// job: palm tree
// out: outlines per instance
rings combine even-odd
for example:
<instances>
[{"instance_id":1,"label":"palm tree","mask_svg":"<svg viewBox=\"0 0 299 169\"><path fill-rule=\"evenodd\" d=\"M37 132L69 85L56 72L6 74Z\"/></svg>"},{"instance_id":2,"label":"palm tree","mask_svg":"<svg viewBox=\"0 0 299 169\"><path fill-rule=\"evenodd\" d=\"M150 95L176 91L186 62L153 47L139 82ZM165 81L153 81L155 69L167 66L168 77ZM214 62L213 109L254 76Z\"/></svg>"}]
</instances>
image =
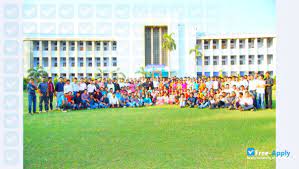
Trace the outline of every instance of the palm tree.
<instances>
[{"instance_id":1,"label":"palm tree","mask_svg":"<svg viewBox=\"0 0 299 169\"><path fill-rule=\"evenodd\" d=\"M199 45L195 45L195 47L189 50L189 54L190 54L194 53L195 55L194 59L195 59L194 63L195 63L196 76L197 78L197 60L198 58L203 56L201 52L199 50L200 45L199 47ZM203 66L202 69L203 71ZM202 60L203 62L203 59Z\"/></svg>"},{"instance_id":2,"label":"palm tree","mask_svg":"<svg viewBox=\"0 0 299 169\"><path fill-rule=\"evenodd\" d=\"M110 76L112 79L113 73L116 73L118 78L122 78L126 79L126 75L122 72L121 73L120 68L116 68L115 70L111 70L110 72Z\"/></svg>"},{"instance_id":3,"label":"palm tree","mask_svg":"<svg viewBox=\"0 0 299 169\"><path fill-rule=\"evenodd\" d=\"M101 68L98 68L98 73L99 71L98 75L102 76L100 77L103 78L104 72Z\"/></svg>"},{"instance_id":4,"label":"palm tree","mask_svg":"<svg viewBox=\"0 0 299 169\"><path fill-rule=\"evenodd\" d=\"M141 74L142 76L146 76L147 72L146 72L144 67L142 66L141 66L138 71L134 72L137 74Z\"/></svg>"},{"instance_id":5,"label":"palm tree","mask_svg":"<svg viewBox=\"0 0 299 169\"><path fill-rule=\"evenodd\" d=\"M39 67L33 68L31 68L27 70L28 76L29 77L33 78L34 80L38 80L43 77L48 77L48 73L40 66Z\"/></svg>"},{"instance_id":6,"label":"palm tree","mask_svg":"<svg viewBox=\"0 0 299 169\"><path fill-rule=\"evenodd\" d=\"M168 60L167 58L168 64L168 76L170 76L170 52L176 49L176 45L175 41L172 36L175 33L171 33L169 34L166 33L163 35L162 48L168 50Z\"/></svg>"}]
</instances>

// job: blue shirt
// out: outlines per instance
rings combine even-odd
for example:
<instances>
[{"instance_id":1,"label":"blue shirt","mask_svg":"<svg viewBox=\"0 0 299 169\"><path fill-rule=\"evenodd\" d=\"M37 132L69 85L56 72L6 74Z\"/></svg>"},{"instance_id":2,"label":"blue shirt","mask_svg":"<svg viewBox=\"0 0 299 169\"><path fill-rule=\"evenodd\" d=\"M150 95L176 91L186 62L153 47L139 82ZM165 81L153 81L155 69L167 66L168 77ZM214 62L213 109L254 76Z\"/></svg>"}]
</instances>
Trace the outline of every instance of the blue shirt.
<instances>
[{"instance_id":1,"label":"blue shirt","mask_svg":"<svg viewBox=\"0 0 299 169\"><path fill-rule=\"evenodd\" d=\"M58 107L62 106L64 100L66 103L67 99L64 95L61 95L59 99L58 97Z\"/></svg>"},{"instance_id":2,"label":"blue shirt","mask_svg":"<svg viewBox=\"0 0 299 169\"><path fill-rule=\"evenodd\" d=\"M55 87L55 91L59 92L63 92L64 90L64 82L60 83L62 82L57 82Z\"/></svg>"},{"instance_id":3,"label":"blue shirt","mask_svg":"<svg viewBox=\"0 0 299 169\"><path fill-rule=\"evenodd\" d=\"M48 89L48 85L47 82L43 82L39 84L38 87L38 88L42 94L46 94Z\"/></svg>"},{"instance_id":4,"label":"blue shirt","mask_svg":"<svg viewBox=\"0 0 299 169\"><path fill-rule=\"evenodd\" d=\"M35 93L36 87L33 85L29 83L28 85L27 83L27 91L29 95L35 95Z\"/></svg>"},{"instance_id":5,"label":"blue shirt","mask_svg":"<svg viewBox=\"0 0 299 169\"><path fill-rule=\"evenodd\" d=\"M149 98L144 98L143 102L144 100L144 104L145 103L149 104L152 103L151 99Z\"/></svg>"}]
</instances>

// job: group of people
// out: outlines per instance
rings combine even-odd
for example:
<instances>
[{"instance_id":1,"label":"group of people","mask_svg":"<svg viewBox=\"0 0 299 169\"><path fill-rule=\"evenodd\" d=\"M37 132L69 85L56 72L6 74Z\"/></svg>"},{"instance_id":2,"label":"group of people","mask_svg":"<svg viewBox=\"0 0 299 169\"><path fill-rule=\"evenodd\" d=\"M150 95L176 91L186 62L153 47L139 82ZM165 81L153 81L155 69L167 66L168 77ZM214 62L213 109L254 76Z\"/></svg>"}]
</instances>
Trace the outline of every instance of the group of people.
<instances>
[{"instance_id":1,"label":"group of people","mask_svg":"<svg viewBox=\"0 0 299 169\"><path fill-rule=\"evenodd\" d=\"M249 110L263 109L267 108L272 109L272 87L274 82L267 71L265 75L261 74L247 75L240 77L233 76L229 77L211 77L189 78L190 77L180 78L175 77L169 78L152 78L118 79L87 79L83 78L79 80L76 77L71 80L60 77L58 82L54 85L51 77L43 77L37 87L31 78L27 86L28 98L29 106L28 110L30 114L37 113L36 108L36 90L39 95L39 113L46 111L53 110L53 98L57 97L56 108L62 111L72 110L91 109L129 107L137 107L159 105L177 105L182 108L187 107L193 108L196 107L200 109L209 108L213 109L220 108L227 108L233 111L237 109L242 111Z\"/></svg>"}]
</instances>

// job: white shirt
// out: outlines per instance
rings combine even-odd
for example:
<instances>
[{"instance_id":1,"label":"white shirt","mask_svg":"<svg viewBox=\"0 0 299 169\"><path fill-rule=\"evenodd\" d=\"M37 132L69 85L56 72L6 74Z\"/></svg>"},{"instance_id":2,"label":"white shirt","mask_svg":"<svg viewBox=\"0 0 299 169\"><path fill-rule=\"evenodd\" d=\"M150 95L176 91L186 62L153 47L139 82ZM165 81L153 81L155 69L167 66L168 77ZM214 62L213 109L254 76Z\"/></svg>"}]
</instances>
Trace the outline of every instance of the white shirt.
<instances>
[{"instance_id":1,"label":"white shirt","mask_svg":"<svg viewBox=\"0 0 299 169\"><path fill-rule=\"evenodd\" d=\"M76 83L72 82L71 85L73 89L73 91L78 92L79 91L79 87L78 83Z\"/></svg>"},{"instance_id":2,"label":"white shirt","mask_svg":"<svg viewBox=\"0 0 299 169\"><path fill-rule=\"evenodd\" d=\"M157 81L153 81L153 84L154 88L157 88L159 84L159 82Z\"/></svg>"},{"instance_id":3,"label":"white shirt","mask_svg":"<svg viewBox=\"0 0 299 169\"><path fill-rule=\"evenodd\" d=\"M242 80L240 83L240 87L242 84L246 89L248 86L248 81L246 80Z\"/></svg>"},{"instance_id":4,"label":"white shirt","mask_svg":"<svg viewBox=\"0 0 299 169\"><path fill-rule=\"evenodd\" d=\"M219 82L217 81L213 81L213 89L218 89L219 87Z\"/></svg>"},{"instance_id":5,"label":"white shirt","mask_svg":"<svg viewBox=\"0 0 299 169\"><path fill-rule=\"evenodd\" d=\"M69 85L65 84L64 87L64 93L74 92L73 91L72 87L69 83Z\"/></svg>"},{"instance_id":6,"label":"white shirt","mask_svg":"<svg viewBox=\"0 0 299 169\"><path fill-rule=\"evenodd\" d=\"M94 92L96 90L96 86L93 84L89 84L87 87L87 91L90 93Z\"/></svg>"},{"instance_id":7,"label":"white shirt","mask_svg":"<svg viewBox=\"0 0 299 169\"><path fill-rule=\"evenodd\" d=\"M250 80L249 83L249 91L256 90L257 88L257 80L253 79L255 80Z\"/></svg>"},{"instance_id":8,"label":"white shirt","mask_svg":"<svg viewBox=\"0 0 299 169\"><path fill-rule=\"evenodd\" d=\"M119 102L117 98L115 96L114 98L112 97L110 98L109 99L109 103L112 104L119 104Z\"/></svg>"},{"instance_id":9,"label":"white shirt","mask_svg":"<svg viewBox=\"0 0 299 169\"><path fill-rule=\"evenodd\" d=\"M258 85L256 92L259 93L264 94L265 93L265 89L264 84L265 86L265 81L263 80L257 80L257 87Z\"/></svg>"},{"instance_id":10,"label":"white shirt","mask_svg":"<svg viewBox=\"0 0 299 169\"><path fill-rule=\"evenodd\" d=\"M86 83L82 82L84 83L80 83L79 85L79 89L80 91L84 91L86 88Z\"/></svg>"}]
</instances>

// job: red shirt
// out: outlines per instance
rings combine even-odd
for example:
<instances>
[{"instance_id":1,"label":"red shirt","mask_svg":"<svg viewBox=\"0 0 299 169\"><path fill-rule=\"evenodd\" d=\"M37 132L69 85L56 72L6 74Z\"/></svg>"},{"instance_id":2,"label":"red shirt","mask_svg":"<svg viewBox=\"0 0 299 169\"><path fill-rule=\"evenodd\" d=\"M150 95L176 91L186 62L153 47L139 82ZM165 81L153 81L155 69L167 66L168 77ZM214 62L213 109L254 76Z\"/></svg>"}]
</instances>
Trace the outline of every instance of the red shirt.
<instances>
[{"instance_id":1,"label":"red shirt","mask_svg":"<svg viewBox=\"0 0 299 169\"><path fill-rule=\"evenodd\" d=\"M51 94L52 93L54 92L54 86L52 82L48 82L48 90Z\"/></svg>"}]
</instances>

